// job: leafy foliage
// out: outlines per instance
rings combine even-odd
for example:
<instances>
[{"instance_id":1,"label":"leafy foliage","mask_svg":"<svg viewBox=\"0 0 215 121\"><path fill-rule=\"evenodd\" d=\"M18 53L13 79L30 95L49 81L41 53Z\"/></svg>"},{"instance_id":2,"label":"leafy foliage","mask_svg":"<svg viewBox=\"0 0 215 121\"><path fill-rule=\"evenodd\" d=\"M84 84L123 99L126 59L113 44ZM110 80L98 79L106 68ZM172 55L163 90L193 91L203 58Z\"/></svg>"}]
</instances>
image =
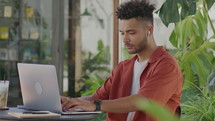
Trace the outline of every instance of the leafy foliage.
<instances>
[{"instance_id":1,"label":"leafy foliage","mask_svg":"<svg viewBox=\"0 0 215 121\"><path fill-rule=\"evenodd\" d=\"M79 96L82 95L87 96L85 95L90 95L94 92L95 92L98 87L102 85L109 74L110 70L110 48L107 46L106 48L103 44L102 40L99 40L98 43L98 48L97 46L98 53L94 54L90 52L81 54L84 55L85 55L84 58L83 62L82 69L83 70L81 80L78 81L78 84L81 85L81 89L75 94Z\"/></svg>"},{"instance_id":2,"label":"leafy foliage","mask_svg":"<svg viewBox=\"0 0 215 121\"><path fill-rule=\"evenodd\" d=\"M98 43L98 48L97 46L98 53L94 55L94 54L90 52L87 54L83 54L88 56L84 59L82 70L84 70L83 75L83 79L89 79L90 76L94 75L101 78L106 78L107 76L105 75L108 75L103 73L109 73L110 71L109 67L110 61L110 48L108 47L104 47L102 40L99 40ZM102 76L103 75L105 76Z\"/></svg>"},{"instance_id":3,"label":"leafy foliage","mask_svg":"<svg viewBox=\"0 0 215 121\"><path fill-rule=\"evenodd\" d=\"M201 1L193 0L167 0L157 12L159 15L163 23L167 26L171 23L175 23L175 27L169 39L172 44L176 49L177 51L175 55L183 72L185 80L183 94L183 102L182 107L183 115L183 119L191 121L215 121L215 98L214 94L215 79L214 60L215 60L213 52L215 49L215 42L212 42L211 39L215 39L215 30L211 20L208 14L208 11L214 3L214 0L199 0ZM175 119L166 111L157 105L150 102L145 102L142 100L138 104L144 112L146 112L154 116L163 121L179 121L179 119ZM212 36L208 37L208 30L211 28L213 32Z\"/></svg>"},{"instance_id":4,"label":"leafy foliage","mask_svg":"<svg viewBox=\"0 0 215 121\"><path fill-rule=\"evenodd\" d=\"M211 20L208 15L207 11L208 11L204 4L203 7L197 7L197 11L196 14L197 15L189 16L185 19L184 20L177 23L176 24L174 29L169 39L173 46L177 48L178 52L175 55L183 72L185 80L184 87L185 88L192 86L190 82L194 83L200 87L203 87L207 85L207 78L214 67L214 59L215 59L212 51L210 51L215 49L215 42L212 42L209 40L214 39L214 36L207 38L208 32L208 24ZM213 28L213 24L212 27L210 28ZM199 5L201 5L200 2Z\"/></svg>"},{"instance_id":5,"label":"leafy foliage","mask_svg":"<svg viewBox=\"0 0 215 121\"><path fill-rule=\"evenodd\" d=\"M211 95L215 95L215 69L213 69L213 70L209 76L208 77L208 84L207 86L208 90L213 94Z\"/></svg>"},{"instance_id":6,"label":"leafy foliage","mask_svg":"<svg viewBox=\"0 0 215 121\"><path fill-rule=\"evenodd\" d=\"M94 77L90 77L89 79L85 81L86 86L87 85L90 85L88 89L86 89L88 90L83 93L82 92L82 96L87 96L92 95L102 84L103 86L103 84L105 80L102 80L98 78Z\"/></svg>"},{"instance_id":7,"label":"leafy foliage","mask_svg":"<svg viewBox=\"0 0 215 121\"><path fill-rule=\"evenodd\" d=\"M83 52L84 57L82 67L82 73L81 78L82 79L78 80L77 85L81 88L76 92L76 96L83 96L92 95L94 91L95 92L97 88L103 84L105 79L106 79L110 72L110 51L109 46L104 47L102 40L99 40L98 43L98 48L97 46L98 53L94 54L90 52L86 53Z\"/></svg>"},{"instance_id":8,"label":"leafy foliage","mask_svg":"<svg viewBox=\"0 0 215 121\"><path fill-rule=\"evenodd\" d=\"M183 90L181 100L182 103L186 102L193 98L196 98L194 97L202 92L199 90L194 86L188 88Z\"/></svg>"},{"instance_id":9,"label":"leafy foliage","mask_svg":"<svg viewBox=\"0 0 215 121\"><path fill-rule=\"evenodd\" d=\"M211 8L215 1L215 0L205 0L206 3L209 10Z\"/></svg>"},{"instance_id":10,"label":"leafy foliage","mask_svg":"<svg viewBox=\"0 0 215 121\"><path fill-rule=\"evenodd\" d=\"M185 115L184 115L183 119L191 120L192 121L214 121L215 119L215 96L209 92L207 88L203 88L205 89L198 95L194 97L196 98L190 98L189 101L188 101L181 105L182 106L182 110Z\"/></svg>"},{"instance_id":11,"label":"leafy foliage","mask_svg":"<svg viewBox=\"0 0 215 121\"><path fill-rule=\"evenodd\" d=\"M158 13L159 15L159 16L164 24L164 25L168 26L171 23L176 23L180 21L181 21L187 17L187 16L196 14L196 5L198 1L199 0L166 0L159 10L155 13ZM209 10L215 1L213 0L202 0L207 3L207 7Z\"/></svg>"},{"instance_id":12,"label":"leafy foliage","mask_svg":"<svg viewBox=\"0 0 215 121\"><path fill-rule=\"evenodd\" d=\"M95 55L94 55L90 52L89 52L87 57L84 61L83 68L84 72L82 78L83 80L84 78L84 83L85 83L81 91L81 96L88 96L93 94L104 82L107 77L107 75L110 71L109 67L108 66L110 62L110 52L109 47L104 47L102 40L99 40L98 43L98 49L97 47L98 53ZM90 120L93 121L100 121L105 120L106 116L106 114L105 113L101 113L96 119Z\"/></svg>"},{"instance_id":13,"label":"leafy foliage","mask_svg":"<svg viewBox=\"0 0 215 121\"><path fill-rule=\"evenodd\" d=\"M214 60L215 60L213 52L215 48L215 42L212 42L211 39L215 39L215 30L211 20L208 14L208 11L211 7L214 4L215 0L166 0L159 10L157 11L163 23L167 26L171 23L175 23L175 27L170 36L169 40L172 44L177 50L176 57L183 72L185 80L184 88L188 88L193 85L190 84L193 83L200 87L205 87L207 84L207 78L214 67ZM211 37L208 37L208 29L212 28L213 34Z\"/></svg>"}]
</instances>

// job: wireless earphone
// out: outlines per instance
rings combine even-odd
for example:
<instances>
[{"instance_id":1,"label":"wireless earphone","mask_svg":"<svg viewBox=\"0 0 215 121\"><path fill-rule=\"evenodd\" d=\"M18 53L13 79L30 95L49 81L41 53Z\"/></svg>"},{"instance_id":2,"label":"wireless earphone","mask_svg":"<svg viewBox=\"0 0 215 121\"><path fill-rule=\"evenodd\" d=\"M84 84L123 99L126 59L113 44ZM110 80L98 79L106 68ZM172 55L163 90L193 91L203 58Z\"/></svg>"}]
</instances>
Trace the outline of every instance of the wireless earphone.
<instances>
[{"instance_id":1,"label":"wireless earphone","mask_svg":"<svg viewBox=\"0 0 215 121\"><path fill-rule=\"evenodd\" d=\"M148 39L150 35L150 31L148 31L147 36Z\"/></svg>"}]
</instances>

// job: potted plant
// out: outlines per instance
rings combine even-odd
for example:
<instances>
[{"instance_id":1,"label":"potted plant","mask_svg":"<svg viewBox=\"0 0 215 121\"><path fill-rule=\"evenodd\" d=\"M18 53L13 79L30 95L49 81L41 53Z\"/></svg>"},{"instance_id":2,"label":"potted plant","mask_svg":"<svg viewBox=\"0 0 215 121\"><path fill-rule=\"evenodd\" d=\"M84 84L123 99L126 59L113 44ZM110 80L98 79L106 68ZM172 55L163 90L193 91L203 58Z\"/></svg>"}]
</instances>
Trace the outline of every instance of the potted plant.
<instances>
[{"instance_id":1,"label":"potted plant","mask_svg":"<svg viewBox=\"0 0 215 121\"><path fill-rule=\"evenodd\" d=\"M167 26L171 23L174 23L175 26L170 36L169 40L176 49L177 52L175 56L176 57L181 68L184 76L184 84L183 97L190 96L192 92L193 96L184 102L182 104L182 109L183 113L182 118L193 121L214 121L215 114L214 109L215 105L214 88L214 74L213 70L215 66L215 58L213 53L215 49L215 42L210 40L215 39L215 28L209 15L208 16L208 12L211 7L215 1L213 0L177 0L179 1L171 0L166 0L162 6L157 12L165 25ZM144 109L144 111L154 110L152 111L155 115L158 109L150 109ZM212 35L207 34L210 28L212 31ZM210 75L212 75L213 78L210 78ZM189 89L188 94L186 91Z\"/></svg>"}]
</instances>

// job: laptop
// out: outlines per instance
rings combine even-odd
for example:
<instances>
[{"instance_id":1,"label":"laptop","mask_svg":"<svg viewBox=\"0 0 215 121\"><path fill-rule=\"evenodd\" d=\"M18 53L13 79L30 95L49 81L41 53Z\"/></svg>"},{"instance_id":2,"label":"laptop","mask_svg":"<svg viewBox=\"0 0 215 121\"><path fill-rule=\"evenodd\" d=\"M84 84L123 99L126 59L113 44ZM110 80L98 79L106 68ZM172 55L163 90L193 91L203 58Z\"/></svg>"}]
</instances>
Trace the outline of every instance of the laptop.
<instances>
[{"instance_id":1,"label":"laptop","mask_svg":"<svg viewBox=\"0 0 215 121\"><path fill-rule=\"evenodd\" d=\"M33 64L22 63L18 63L17 65L18 69L19 77L21 88L24 107L24 108L34 110L50 111L52 112L64 114L86 114L101 113L100 111L96 111L88 112L82 110L72 111L63 111L61 105L60 95L59 91L57 75L55 66L53 65Z\"/></svg>"}]
</instances>

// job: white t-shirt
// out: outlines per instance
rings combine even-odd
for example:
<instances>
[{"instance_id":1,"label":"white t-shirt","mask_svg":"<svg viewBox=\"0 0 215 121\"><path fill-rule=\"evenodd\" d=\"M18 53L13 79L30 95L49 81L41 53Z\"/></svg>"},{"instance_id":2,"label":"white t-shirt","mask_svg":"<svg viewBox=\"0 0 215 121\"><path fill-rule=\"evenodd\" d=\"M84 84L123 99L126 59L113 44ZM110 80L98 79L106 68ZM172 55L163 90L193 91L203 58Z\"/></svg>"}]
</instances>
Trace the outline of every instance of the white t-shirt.
<instances>
[{"instance_id":1,"label":"white t-shirt","mask_svg":"<svg viewBox=\"0 0 215 121\"><path fill-rule=\"evenodd\" d=\"M137 94L140 88L140 77L142 73L145 68L146 64L148 61L149 60L146 60L142 62L138 62L138 60L137 58L134 64L133 75L132 82L131 95ZM132 120L134 116L135 112L130 112L129 111L128 116L126 121L132 121Z\"/></svg>"}]
</instances>

